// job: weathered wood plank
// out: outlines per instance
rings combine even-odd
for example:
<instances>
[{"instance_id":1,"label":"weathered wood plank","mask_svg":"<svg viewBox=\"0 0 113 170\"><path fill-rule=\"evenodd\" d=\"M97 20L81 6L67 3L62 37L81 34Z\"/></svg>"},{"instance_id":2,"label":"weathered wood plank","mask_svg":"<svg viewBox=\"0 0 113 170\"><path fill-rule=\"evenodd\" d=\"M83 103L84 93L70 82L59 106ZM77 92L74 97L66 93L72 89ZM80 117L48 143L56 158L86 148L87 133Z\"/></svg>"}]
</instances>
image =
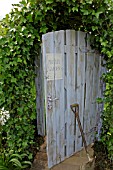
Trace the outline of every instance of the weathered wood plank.
<instances>
[{"instance_id":1,"label":"weathered wood plank","mask_svg":"<svg viewBox=\"0 0 113 170\"><path fill-rule=\"evenodd\" d=\"M103 109L104 105L102 103L100 104L95 105L98 107L96 107L97 111L96 119L97 123L96 126L97 124L97 136L98 140L100 137L102 122L101 117L101 113ZM103 98L103 94L105 89L105 84L102 79L99 79L98 88L98 97ZM99 77L101 77L103 73L107 72L106 71L106 68L102 66L104 65L102 64L105 64L105 62L102 57L103 56L100 56L99 61Z\"/></svg>"},{"instance_id":2,"label":"weathered wood plank","mask_svg":"<svg viewBox=\"0 0 113 170\"><path fill-rule=\"evenodd\" d=\"M42 60L41 51L40 53L40 61L38 56L37 58L36 56L35 61L35 65L36 75L37 75L35 79L36 89L36 103L37 119L37 125L38 135L44 136L46 132L45 131L45 120L44 105L44 100L43 85L44 85L43 82L44 80L42 68L43 64L42 65Z\"/></svg>"},{"instance_id":3,"label":"weathered wood plank","mask_svg":"<svg viewBox=\"0 0 113 170\"><path fill-rule=\"evenodd\" d=\"M77 63L77 102L79 105L79 114L82 126L83 128L83 124L84 108L84 95L85 91L84 93L85 85L85 48L86 48L85 44L85 40L86 34L83 32L79 32L77 33L78 35L78 48ZM80 131L78 126L78 122L77 125L77 129L76 127L77 131L76 142L77 142L76 151L80 150L82 146L82 139Z\"/></svg>"},{"instance_id":4,"label":"weathered wood plank","mask_svg":"<svg viewBox=\"0 0 113 170\"><path fill-rule=\"evenodd\" d=\"M99 74L100 70L100 55L99 55L95 53L94 54L93 59L94 57L93 72L93 85L92 90L93 88L92 93L92 107L90 113L91 125L90 125L92 130L93 129L94 129L92 133L90 133L90 138L91 138L89 142L90 142L90 143L94 141L95 134L96 130L97 122L97 118L98 110L96 108L97 103L96 100L98 96L99 93L98 88L100 84L100 78Z\"/></svg>"},{"instance_id":5,"label":"weathered wood plank","mask_svg":"<svg viewBox=\"0 0 113 170\"><path fill-rule=\"evenodd\" d=\"M86 98L85 113L85 133L87 134L86 137L87 144L91 143L90 142L90 137L89 133L91 128L90 125L91 125L90 122L91 124L90 120L91 121L90 119L90 115L92 111L92 94L93 78L93 73L94 61L93 57L94 59L94 55L95 54L91 53L90 43L89 45L89 39L88 39L89 37L87 36L87 47L88 51L87 56L87 61L86 76Z\"/></svg>"},{"instance_id":6,"label":"weathered wood plank","mask_svg":"<svg viewBox=\"0 0 113 170\"><path fill-rule=\"evenodd\" d=\"M87 144L90 144L92 132L91 134L90 132L93 127L93 124L95 120L94 119L95 115L94 110L92 110L94 107L94 103L96 102L95 100L95 96L96 94L93 94L93 90L92 90L95 85L95 81L94 77L95 73L94 73L95 71L94 54L91 49L90 44L90 38L88 34L87 39L87 49L88 51L87 56L87 60L86 75L86 96L85 111L85 125L84 129L86 134L86 138ZM94 92L95 93L95 90Z\"/></svg>"},{"instance_id":7,"label":"weathered wood plank","mask_svg":"<svg viewBox=\"0 0 113 170\"><path fill-rule=\"evenodd\" d=\"M75 145L74 147L75 143L75 135L74 131L75 123L75 117L73 113L70 108L70 105L76 102L75 87L75 78L76 74L75 69L76 71L75 54L75 30L66 30L66 44L67 50L65 51L67 51L66 55L67 59L66 58L67 62L67 73L66 77L67 81L67 88L66 86L67 92L67 111L65 115L65 122L67 125L67 157L71 156L75 151Z\"/></svg>"},{"instance_id":8,"label":"weathered wood plank","mask_svg":"<svg viewBox=\"0 0 113 170\"><path fill-rule=\"evenodd\" d=\"M62 161L64 160L64 137L65 139L64 133L64 129L65 125L64 120L64 31L56 31L54 34L55 49L55 53L56 61L58 60L58 56L60 56L62 62L60 63L56 63L56 68L58 65L58 70L59 68L59 64L61 64L62 71L61 69L62 74L62 78L60 79L55 79L55 98L59 99L55 101L55 111L54 124L56 124L56 162L57 164Z\"/></svg>"},{"instance_id":9,"label":"weathered wood plank","mask_svg":"<svg viewBox=\"0 0 113 170\"><path fill-rule=\"evenodd\" d=\"M54 121L54 119L55 107L54 102L48 101L49 100L49 96L50 96L52 100L55 96L55 84L53 80L46 80L48 79L47 74L47 62L49 61L49 57L53 54L53 62L54 60L54 33L52 32L42 36L43 46L43 57L44 71L45 83L44 81L45 87L45 101L46 113L46 117L47 133L47 146L48 162L48 166L50 167L54 165L52 164L56 164L56 132L56 125ZM53 108L48 108L48 102L49 102L52 107Z\"/></svg>"}]
</instances>

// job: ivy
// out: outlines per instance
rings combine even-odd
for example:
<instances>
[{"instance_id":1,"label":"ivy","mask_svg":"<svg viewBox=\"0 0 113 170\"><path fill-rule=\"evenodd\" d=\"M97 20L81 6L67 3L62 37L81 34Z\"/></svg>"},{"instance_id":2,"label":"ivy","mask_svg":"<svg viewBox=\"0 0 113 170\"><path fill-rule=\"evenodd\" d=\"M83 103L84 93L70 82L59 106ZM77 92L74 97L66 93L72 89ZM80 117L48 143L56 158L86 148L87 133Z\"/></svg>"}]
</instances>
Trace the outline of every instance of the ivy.
<instances>
[{"instance_id":1,"label":"ivy","mask_svg":"<svg viewBox=\"0 0 113 170\"><path fill-rule=\"evenodd\" d=\"M42 34L50 31L54 31L64 29L74 29L92 33L92 47L98 50L104 57L106 61L106 67L108 71L104 76L104 80L106 83L106 90L104 93L104 101L105 107L102 116L103 121L101 141L106 145L109 152L109 156L113 158L113 116L113 84L112 86L113 78L113 46L112 48L113 40L113 2L110 0L102 0L104 1L96 0L42 0L22 0L19 4L15 5L11 13L5 17L1 23L4 27L4 34L0 33L2 36L0 40L0 92L1 96L0 101L0 108L5 107L6 110L9 110L11 117L4 128L5 139L5 143L7 150L13 149L15 153L16 152L28 152L30 153L29 148L33 145L35 128L34 122L36 119L36 111L35 100L36 96L34 80L35 78L34 63L35 57L37 57L40 49L41 39ZM0 29L1 31L1 24Z\"/></svg>"}]
</instances>

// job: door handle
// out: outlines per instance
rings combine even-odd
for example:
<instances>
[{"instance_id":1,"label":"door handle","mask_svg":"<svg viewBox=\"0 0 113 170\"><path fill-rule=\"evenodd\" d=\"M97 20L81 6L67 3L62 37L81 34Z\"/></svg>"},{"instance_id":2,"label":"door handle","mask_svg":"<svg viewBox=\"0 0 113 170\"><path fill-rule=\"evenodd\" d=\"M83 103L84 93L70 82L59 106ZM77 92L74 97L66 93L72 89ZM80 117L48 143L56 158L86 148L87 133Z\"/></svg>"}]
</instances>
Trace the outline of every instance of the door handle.
<instances>
[{"instance_id":1,"label":"door handle","mask_svg":"<svg viewBox=\"0 0 113 170\"><path fill-rule=\"evenodd\" d=\"M48 101L51 102L58 100L60 99L57 98L53 98L55 99L49 98L48 97Z\"/></svg>"},{"instance_id":2,"label":"door handle","mask_svg":"<svg viewBox=\"0 0 113 170\"><path fill-rule=\"evenodd\" d=\"M58 98L53 98L52 100L52 96L48 95L47 100L48 105L48 109L51 110L52 108L52 102L59 100Z\"/></svg>"}]
</instances>

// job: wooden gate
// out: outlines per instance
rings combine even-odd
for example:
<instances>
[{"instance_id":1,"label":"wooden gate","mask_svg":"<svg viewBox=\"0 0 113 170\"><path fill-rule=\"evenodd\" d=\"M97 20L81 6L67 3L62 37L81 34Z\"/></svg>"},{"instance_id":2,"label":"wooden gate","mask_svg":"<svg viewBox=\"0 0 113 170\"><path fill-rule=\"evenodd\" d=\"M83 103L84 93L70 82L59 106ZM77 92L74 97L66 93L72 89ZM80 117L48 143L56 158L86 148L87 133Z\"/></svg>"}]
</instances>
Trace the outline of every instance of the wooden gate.
<instances>
[{"instance_id":1,"label":"wooden gate","mask_svg":"<svg viewBox=\"0 0 113 170\"><path fill-rule=\"evenodd\" d=\"M44 81L44 92L45 104L46 118L47 146L48 164L49 168L59 163L72 155L76 152L82 149L83 145L82 139L78 125L73 113L70 108L70 104L79 103L79 113L82 126L83 127L87 143L88 144L93 143L95 136L95 132L98 128L99 123L100 119L100 112L102 108L96 102L96 98L102 96L101 94L100 77L102 73L101 60L100 55L91 49L88 36L85 32L77 32L73 30L65 30L67 31L60 30L62 31L51 32L46 34L42 36L42 57Z\"/></svg>"}]
</instances>

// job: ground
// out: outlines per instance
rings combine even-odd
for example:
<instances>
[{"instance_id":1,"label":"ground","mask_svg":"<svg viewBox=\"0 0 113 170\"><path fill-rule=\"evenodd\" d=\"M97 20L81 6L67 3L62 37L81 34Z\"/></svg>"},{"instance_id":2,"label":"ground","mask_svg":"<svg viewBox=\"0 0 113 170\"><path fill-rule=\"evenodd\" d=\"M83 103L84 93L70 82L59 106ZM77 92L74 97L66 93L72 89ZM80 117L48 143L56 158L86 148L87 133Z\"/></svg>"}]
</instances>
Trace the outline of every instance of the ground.
<instances>
[{"instance_id":1,"label":"ground","mask_svg":"<svg viewBox=\"0 0 113 170\"><path fill-rule=\"evenodd\" d=\"M103 142L95 142L94 147L94 153L96 158L95 161L95 170L113 170L113 161L110 161L110 159L108 159L108 155L107 150L103 144L101 143Z\"/></svg>"},{"instance_id":2,"label":"ground","mask_svg":"<svg viewBox=\"0 0 113 170\"><path fill-rule=\"evenodd\" d=\"M47 168L47 156L46 152L38 152L35 157L32 167L30 170L45 170L43 169Z\"/></svg>"},{"instance_id":3,"label":"ground","mask_svg":"<svg viewBox=\"0 0 113 170\"><path fill-rule=\"evenodd\" d=\"M93 147L94 151L95 163L95 169L93 170L113 170L113 162L112 162L108 159L106 147L105 149L104 145L100 142L95 142L94 146ZM44 147L42 150L42 151L39 152L39 150L35 156L33 163L33 164L30 170L42 170L47 169L45 170L49 169L47 167L47 155ZM45 145L41 145L44 146L45 148Z\"/></svg>"}]
</instances>

